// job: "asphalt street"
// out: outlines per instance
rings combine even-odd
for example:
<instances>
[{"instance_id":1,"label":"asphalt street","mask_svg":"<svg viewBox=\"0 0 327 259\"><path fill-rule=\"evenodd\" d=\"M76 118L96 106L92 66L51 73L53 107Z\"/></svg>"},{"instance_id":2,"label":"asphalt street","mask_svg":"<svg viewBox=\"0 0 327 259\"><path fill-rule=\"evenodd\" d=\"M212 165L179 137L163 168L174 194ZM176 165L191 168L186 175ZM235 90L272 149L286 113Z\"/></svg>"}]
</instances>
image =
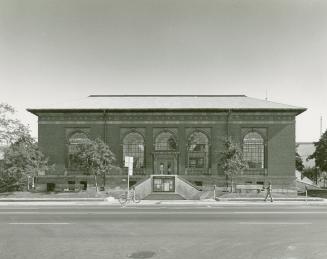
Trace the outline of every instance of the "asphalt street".
<instances>
[{"instance_id":1,"label":"asphalt street","mask_svg":"<svg viewBox=\"0 0 327 259\"><path fill-rule=\"evenodd\" d=\"M135 258L158 258L177 259L194 258L198 259L213 258L327 258L327 206L281 206L268 204L264 206L195 206L160 206L146 207L140 206L122 208L115 206L0 206L0 258L108 258L112 259Z\"/></svg>"}]
</instances>

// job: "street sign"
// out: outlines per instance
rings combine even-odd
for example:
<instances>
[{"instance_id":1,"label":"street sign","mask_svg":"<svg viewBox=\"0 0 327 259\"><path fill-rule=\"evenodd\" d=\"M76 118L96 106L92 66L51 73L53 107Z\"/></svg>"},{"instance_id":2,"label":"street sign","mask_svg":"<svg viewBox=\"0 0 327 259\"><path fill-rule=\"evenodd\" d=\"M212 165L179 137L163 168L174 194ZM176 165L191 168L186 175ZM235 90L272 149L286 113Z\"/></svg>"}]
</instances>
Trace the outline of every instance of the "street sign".
<instances>
[{"instance_id":1,"label":"street sign","mask_svg":"<svg viewBox=\"0 0 327 259\"><path fill-rule=\"evenodd\" d=\"M128 167L128 173L131 177L133 174L133 167Z\"/></svg>"},{"instance_id":2,"label":"street sign","mask_svg":"<svg viewBox=\"0 0 327 259\"><path fill-rule=\"evenodd\" d=\"M133 175L133 157L125 156L125 167L128 167L128 175L131 175L129 176Z\"/></svg>"},{"instance_id":3,"label":"street sign","mask_svg":"<svg viewBox=\"0 0 327 259\"><path fill-rule=\"evenodd\" d=\"M129 159L130 157L129 156L125 156L125 165L123 166L128 167L129 167Z\"/></svg>"},{"instance_id":4,"label":"street sign","mask_svg":"<svg viewBox=\"0 0 327 259\"><path fill-rule=\"evenodd\" d=\"M133 157L127 156L125 156L125 167L128 167L127 182L127 190L129 196L129 176L132 176L133 174Z\"/></svg>"}]
</instances>

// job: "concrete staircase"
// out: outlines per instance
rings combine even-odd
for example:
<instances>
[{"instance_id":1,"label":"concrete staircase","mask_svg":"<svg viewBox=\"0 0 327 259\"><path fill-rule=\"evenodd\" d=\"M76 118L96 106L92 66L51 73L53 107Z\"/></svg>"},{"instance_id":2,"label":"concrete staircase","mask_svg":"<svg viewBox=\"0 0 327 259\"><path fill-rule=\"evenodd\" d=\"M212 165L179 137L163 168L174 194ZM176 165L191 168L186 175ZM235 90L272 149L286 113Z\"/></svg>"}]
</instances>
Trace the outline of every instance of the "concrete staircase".
<instances>
[{"instance_id":1,"label":"concrete staircase","mask_svg":"<svg viewBox=\"0 0 327 259\"><path fill-rule=\"evenodd\" d=\"M175 192L167 192L165 193L161 192L159 193L153 192L152 188L153 176L151 175L135 185L134 186L136 194L140 199L157 200L184 200L182 199L191 200L199 200L211 195L210 193L199 190L197 186L177 175L169 175L169 177L175 177Z\"/></svg>"}]
</instances>

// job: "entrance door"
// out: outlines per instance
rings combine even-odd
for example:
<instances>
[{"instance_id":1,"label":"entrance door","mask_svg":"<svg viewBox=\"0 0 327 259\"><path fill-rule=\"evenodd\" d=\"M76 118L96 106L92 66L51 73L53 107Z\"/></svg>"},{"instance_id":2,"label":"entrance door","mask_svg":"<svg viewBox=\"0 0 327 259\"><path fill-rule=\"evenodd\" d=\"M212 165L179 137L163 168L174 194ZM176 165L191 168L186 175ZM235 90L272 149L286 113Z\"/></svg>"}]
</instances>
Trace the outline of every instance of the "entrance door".
<instances>
[{"instance_id":1,"label":"entrance door","mask_svg":"<svg viewBox=\"0 0 327 259\"><path fill-rule=\"evenodd\" d=\"M164 159L158 159L156 164L157 168L156 169L156 174L167 175L169 175L176 174L175 170L175 166L174 159L170 158L166 158Z\"/></svg>"}]
</instances>

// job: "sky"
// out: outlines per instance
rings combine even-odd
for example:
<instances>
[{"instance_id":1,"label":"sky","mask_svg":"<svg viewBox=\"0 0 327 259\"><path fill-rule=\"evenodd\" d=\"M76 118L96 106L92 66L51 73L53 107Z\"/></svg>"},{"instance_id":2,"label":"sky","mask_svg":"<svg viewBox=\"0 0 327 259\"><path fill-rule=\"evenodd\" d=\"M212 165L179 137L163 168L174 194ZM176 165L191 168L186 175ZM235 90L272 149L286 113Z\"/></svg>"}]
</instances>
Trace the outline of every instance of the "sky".
<instances>
[{"instance_id":1,"label":"sky","mask_svg":"<svg viewBox=\"0 0 327 259\"><path fill-rule=\"evenodd\" d=\"M244 94L248 96L263 99L267 96L269 100L309 109L297 117L296 132L296 141L301 142L318 141L320 134L320 119L322 115L322 130L327 128L327 0L276 0L272 1L258 0L121 0L28 0L0 0L0 102L9 103L17 109L17 117L31 127L33 136L37 136L37 118L25 109L63 103L82 98L92 94Z\"/></svg>"}]
</instances>

